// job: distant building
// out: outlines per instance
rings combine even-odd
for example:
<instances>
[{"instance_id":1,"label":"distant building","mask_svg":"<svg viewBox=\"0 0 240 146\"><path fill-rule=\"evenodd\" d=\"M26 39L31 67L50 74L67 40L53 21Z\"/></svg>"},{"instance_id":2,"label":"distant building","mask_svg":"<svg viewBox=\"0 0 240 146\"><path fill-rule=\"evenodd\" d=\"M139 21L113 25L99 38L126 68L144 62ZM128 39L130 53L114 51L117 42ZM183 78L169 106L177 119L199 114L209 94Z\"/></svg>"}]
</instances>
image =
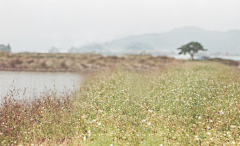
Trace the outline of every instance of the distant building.
<instances>
[{"instance_id":1,"label":"distant building","mask_svg":"<svg viewBox=\"0 0 240 146\"><path fill-rule=\"evenodd\" d=\"M198 59L201 60L205 60L210 58L207 56L199 56Z\"/></svg>"},{"instance_id":2,"label":"distant building","mask_svg":"<svg viewBox=\"0 0 240 146\"><path fill-rule=\"evenodd\" d=\"M49 53L59 53L59 49L55 47L52 47L49 51Z\"/></svg>"},{"instance_id":3,"label":"distant building","mask_svg":"<svg viewBox=\"0 0 240 146\"><path fill-rule=\"evenodd\" d=\"M74 47L72 47L67 51L70 53L78 53L79 52L78 48Z\"/></svg>"},{"instance_id":4,"label":"distant building","mask_svg":"<svg viewBox=\"0 0 240 146\"><path fill-rule=\"evenodd\" d=\"M59 53L68 53L68 50L60 50Z\"/></svg>"},{"instance_id":5,"label":"distant building","mask_svg":"<svg viewBox=\"0 0 240 146\"><path fill-rule=\"evenodd\" d=\"M9 44L7 46L0 44L0 52L11 52L11 48Z\"/></svg>"}]
</instances>

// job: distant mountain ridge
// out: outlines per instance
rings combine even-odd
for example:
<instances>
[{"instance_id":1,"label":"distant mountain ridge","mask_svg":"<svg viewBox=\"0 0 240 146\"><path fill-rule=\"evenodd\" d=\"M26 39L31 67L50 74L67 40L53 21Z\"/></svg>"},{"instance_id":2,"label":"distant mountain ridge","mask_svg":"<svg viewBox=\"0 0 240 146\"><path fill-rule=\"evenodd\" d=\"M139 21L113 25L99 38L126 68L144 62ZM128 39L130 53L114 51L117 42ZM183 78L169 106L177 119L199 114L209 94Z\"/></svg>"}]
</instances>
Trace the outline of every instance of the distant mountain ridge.
<instances>
[{"instance_id":1,"label":"distant mountain ridge","mask_svg":"<svg viewBox=\"0 0 240 146\"><path fill-rule=\"evenodd\" d=\"M117 51L122 50L129 51L129 48L135 48L133 49L136 53L136 50L142 51L142 50L146 51L150 50L161 51L176 51L177 48L183 45L192 41L196 41L200 43L210 52L223 52L240 53L240 30L231 30L226 32L212 31L205 30L197 27L184 27L182 28L174 29L170 31L163 33L152 33L139 35L131 36L121 39L111 41L103 44L99 44L101 49L111 51ZM81 48L89 48L91 45L87 47L85 46Z\"/></svg>"}]
</instances>

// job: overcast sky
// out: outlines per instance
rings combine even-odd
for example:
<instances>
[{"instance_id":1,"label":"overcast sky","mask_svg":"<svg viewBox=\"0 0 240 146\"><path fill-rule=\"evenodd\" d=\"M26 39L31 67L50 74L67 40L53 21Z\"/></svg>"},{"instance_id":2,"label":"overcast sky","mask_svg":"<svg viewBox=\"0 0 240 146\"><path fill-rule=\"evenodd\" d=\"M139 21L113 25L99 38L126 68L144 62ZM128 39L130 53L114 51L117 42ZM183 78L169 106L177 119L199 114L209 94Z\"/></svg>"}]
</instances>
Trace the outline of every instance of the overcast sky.
<instances>
[{"instance_id":1,"label":"overcast sky","mask_svg":"<svg viewBox=\"0 0 240 146\"><path fill-rule=\"evenodd\" d=\"M54 46L67 50L72 46L77 47L91 43L98 43L124 37L130 35L134 35L148 33L159 33L168 31L172 29L188 26L196 26L208 30L226 31L234 29L240 29L240 0L0 0L0 44L6 44L10 43L14 52L23 51L47 50Z\"/></svg>"}]
</instances>

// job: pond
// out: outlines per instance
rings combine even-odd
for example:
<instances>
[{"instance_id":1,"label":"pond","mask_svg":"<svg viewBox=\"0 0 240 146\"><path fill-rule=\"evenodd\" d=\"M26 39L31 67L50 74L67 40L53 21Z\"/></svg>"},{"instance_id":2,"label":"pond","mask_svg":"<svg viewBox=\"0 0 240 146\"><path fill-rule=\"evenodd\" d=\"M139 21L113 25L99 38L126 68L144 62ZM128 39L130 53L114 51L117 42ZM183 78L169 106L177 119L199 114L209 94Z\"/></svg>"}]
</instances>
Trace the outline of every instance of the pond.
<instances>
[{"instance_id":1,"label":"pond","mask_svg":"<svg viewBox=\"0 0 240 146\"><path fill-rule=\"evenodd\" d=\"M27 97L29 98L40 95L42 93L50 90L53 91L59 92L68 91L74 91L80 84L83 80L85 78L81 75L77 73L63 72L28 72L6 71L0 71L0 97L1 99L8 94L14 94L14 98L20 98Z\"/></svg>"}]
</instances>

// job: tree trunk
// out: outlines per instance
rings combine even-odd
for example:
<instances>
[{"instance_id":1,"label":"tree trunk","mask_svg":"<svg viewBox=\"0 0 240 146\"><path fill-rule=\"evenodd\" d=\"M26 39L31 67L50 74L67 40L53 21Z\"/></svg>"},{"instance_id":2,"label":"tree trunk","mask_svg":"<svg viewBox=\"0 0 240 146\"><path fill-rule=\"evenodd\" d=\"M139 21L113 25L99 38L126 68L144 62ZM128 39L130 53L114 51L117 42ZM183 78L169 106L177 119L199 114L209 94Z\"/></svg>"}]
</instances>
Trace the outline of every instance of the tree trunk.
<instances>
[{"instance_id":1,"label":"tree trunk","mask_svg":"<svg viewBox=\"0 0 240 146\"><path fill-rule=\"evenodd\" d=\"M194 54L189 54L191 55L191 59L194 60Z\"/></svg>"}]
</instances>

